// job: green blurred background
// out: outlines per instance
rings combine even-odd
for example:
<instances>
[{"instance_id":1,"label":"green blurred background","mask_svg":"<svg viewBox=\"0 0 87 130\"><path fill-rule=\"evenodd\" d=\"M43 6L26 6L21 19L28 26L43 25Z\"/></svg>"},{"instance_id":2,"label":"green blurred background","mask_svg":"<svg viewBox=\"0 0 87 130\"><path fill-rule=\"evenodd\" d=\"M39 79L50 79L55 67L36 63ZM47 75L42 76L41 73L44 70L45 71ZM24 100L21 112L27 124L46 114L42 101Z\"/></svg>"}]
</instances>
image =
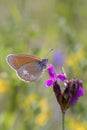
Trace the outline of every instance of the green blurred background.
<instances>
[{"instance_id":1,"label":"green blurred background","mask_svg":"<svg viewBox=\"0 0 87 130\"><path fill-rule=\"evenodd\" d=\"M58 105L54 94L52 88L46 88L44 83L48 78L47 72L44 73L40 80L34 83L26 83L19 80L14 71L10 68L6 62L6 55L13 53L23 53L36 55L42 58L46 57L49 50L53 48L57 52L61 51L64 55L64 60L63 65L67 74L69 79L73 78L77 78L83 80L83 84L85 91L85 96L80 98L76 105L69 109L66 114L65 124L66 130L87 130L87 100L86 102L87 94L86 96L87 90L86 86L87 82L87 39L87 0L14 0L0 0L0 130L57 130L61 130L61 123L62 119L61 112L59 105ZM53 59L52 59L54 52L49 54L49 63L53 63ZM60 72L60 68L56 67L57 72Z\"/></svg>"}]
</instances>

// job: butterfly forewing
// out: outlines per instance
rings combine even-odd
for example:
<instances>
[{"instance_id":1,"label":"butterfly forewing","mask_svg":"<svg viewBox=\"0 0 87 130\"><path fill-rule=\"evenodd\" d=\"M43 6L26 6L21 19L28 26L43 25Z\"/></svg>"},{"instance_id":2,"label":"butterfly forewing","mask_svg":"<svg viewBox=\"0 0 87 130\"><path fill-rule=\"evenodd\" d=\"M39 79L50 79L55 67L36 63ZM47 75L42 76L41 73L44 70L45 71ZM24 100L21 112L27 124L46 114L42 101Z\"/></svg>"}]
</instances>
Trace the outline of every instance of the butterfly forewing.
<instances>
[{"instance_id":1,"label":"butterfly forewing","mask_svg":"<svg viewBox=\"0 0 87 130\"><path fill-rule=\"evenodd\" d=\"M38 61L41 61L41 59L35 56L23 54L12 54L7 56L7 61L11 67L15 69L16 70L25 64Z\"/></svg>"},{"instance_id":2,"label":"butterfly forewing","mask_svg":"<svg viewBox=\"0 0 87 130\"><path fill-rule=\"evenodd\" d=\"M28 63L20 67L17 71L18 76L23 80L28 82L32 82L38 80L39 79L41 75L43 70L42 69L42 68L38 62L31 62L33 63Z\"/></svg>"}]
</instances>

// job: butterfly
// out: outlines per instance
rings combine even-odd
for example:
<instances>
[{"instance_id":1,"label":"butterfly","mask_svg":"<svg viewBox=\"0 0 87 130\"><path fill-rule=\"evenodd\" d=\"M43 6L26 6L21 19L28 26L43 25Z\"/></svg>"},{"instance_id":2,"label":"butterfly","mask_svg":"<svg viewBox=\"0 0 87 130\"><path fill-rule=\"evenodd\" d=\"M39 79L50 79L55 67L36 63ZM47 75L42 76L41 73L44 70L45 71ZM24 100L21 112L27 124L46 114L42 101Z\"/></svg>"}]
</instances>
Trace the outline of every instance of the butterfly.
<instances>
[{"instance_id":1,"label":"butterfly","mask_svg":"<svg viewBox=\"0 0 87 130\"><path fill-rule=\"evenodd\" d=\"M8 55L6 59L7 59L7 63L15 70L17 74L20 79L26 82L34 82L38 80L41 76L44 71L47 67L48 63L48 59L47 58L43 59L40 58L36 56L24 54L11 54L9 55Z\"/></svg>"}]
</instances>

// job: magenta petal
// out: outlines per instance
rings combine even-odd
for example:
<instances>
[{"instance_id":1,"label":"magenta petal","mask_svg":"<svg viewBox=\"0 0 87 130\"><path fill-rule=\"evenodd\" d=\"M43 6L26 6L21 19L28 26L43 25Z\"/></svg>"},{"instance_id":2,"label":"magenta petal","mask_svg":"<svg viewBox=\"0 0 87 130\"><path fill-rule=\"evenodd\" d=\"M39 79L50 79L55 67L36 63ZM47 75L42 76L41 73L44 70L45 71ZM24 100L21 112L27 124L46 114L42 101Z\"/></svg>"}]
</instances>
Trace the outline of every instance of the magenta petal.
<instances>
[{"instance_id":1,"label":"magenta petal","mask_svg":"<svg viewBox=\"0 0 87 130\"><path fill-rule=\"evenodd\" d=\"M66 76L63 74L56 74L57 79L58 77L63 83L66 79Z\"/></svg>"},{"instance_id":2,"label":"magenta petal","mask_svg":"<svg viewBox=\"0 0 87 130\"><path fill-rule=\"evenodd\" d=\"M82 87L80 86L78 90L77 95L79 97L84 95L84 91Z\"/></svg>"},{"instance_id":3,"label":"magenta petal","mask_svg":"<svg viewBox=\"0 0 87 130\"><path fill-rule=\"evenodd\" d=\"M49 86L53 85L53 81L50 79L46 81L45 84L46 87L51 87Z\"/></svg>"},{"instance_id":4,"label":"magenta petal","mask_svg":"<svg viewBox=\"0 0 87 130\"><path fill-rule=\"evenodd\" d=\"M55 81L56 81L56 73L54 67L50 64L47 69L48 71L48 73L51 79Z\"/></svg>"}]
</instances>

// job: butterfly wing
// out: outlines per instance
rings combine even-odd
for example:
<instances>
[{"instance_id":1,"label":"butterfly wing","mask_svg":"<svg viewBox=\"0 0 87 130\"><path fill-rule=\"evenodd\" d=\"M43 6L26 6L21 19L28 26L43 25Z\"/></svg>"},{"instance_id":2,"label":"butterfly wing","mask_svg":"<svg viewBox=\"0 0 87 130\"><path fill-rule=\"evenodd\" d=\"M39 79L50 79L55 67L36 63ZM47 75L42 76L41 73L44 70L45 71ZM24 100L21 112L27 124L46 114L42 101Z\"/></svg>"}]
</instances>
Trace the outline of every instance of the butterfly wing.
<instances>
[{"instance_id":1,"label":"butterfly wing","mask_svg":"<svg viewBox=\"0 0 87 130\"><path fill-rule=\"evenodd\" d=\"M43 71L43 69L41 65L37 62L31 62L33 63L29 63L25 64L18 69L17 72L18 77L24 81L28 82L32 82L37 81L40 77Z\"/></svg>"},{"instance_id":2,"label":"butterfly wing","mask_svg":"<svg viewBox=\"0 0 87 130\"><path fill-rule=\"evenodd\" d=\"M23 54L11 54L7 56L7 61L10 66L14 69L16 70L22 66L28 63L39 61L41 61L41 59L35 56Z\"/></svg>"}]
</instances>

